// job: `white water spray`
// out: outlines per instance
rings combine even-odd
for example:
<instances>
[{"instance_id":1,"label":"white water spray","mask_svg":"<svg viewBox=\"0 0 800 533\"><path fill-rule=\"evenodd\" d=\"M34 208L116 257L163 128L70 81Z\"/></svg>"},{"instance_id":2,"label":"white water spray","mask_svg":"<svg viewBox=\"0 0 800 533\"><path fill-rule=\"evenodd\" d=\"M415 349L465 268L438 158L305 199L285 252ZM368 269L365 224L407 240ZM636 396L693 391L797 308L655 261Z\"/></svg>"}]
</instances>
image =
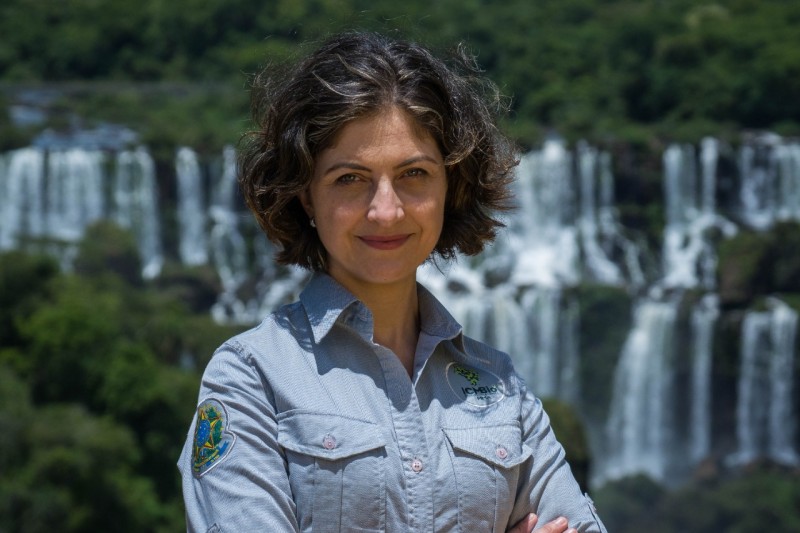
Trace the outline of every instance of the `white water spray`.
<instances>
[{"instance_id":1,"label":"white water spray","mask_svg":"<svg viewBox=\"0 0 800 533\"><path fill-rule=\"evenodd\" d=\"M206 226L207 216L202 176L196 153L189 148L183 147L178 150L176 161L176 170L178 185L178 220L180 231L179 253L182 263L190 266L207 264L208 259Z\"/></svg>"}]
</instances>

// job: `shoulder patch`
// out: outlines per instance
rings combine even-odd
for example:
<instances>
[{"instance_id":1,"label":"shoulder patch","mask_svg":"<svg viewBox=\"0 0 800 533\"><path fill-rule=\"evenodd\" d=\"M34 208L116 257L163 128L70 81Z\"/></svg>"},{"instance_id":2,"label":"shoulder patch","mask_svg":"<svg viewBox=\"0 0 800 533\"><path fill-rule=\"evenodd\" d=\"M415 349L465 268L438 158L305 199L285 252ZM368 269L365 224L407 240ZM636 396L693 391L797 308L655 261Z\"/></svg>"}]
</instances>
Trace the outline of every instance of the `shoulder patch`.
<instances>
[{"instance_id":1,"label":"shoulder patch","mask_svg":"<svg viewBox=\"0 0 800 533\"><path fill-rule=\"evenodd\" d=\"M483 407L491 405L500 401L505 397L506 392L504 383L499 377L486 370L451 361L447 366L445 371L448 384L458 398L470 404Z\"/></svg>"},{"instance_id":2,"label":"shoulder patch","mask_svg":"<svg viewBox=\"0 0 800 533\"><path fill-rule=\"evenodd\" d=\"M229 420L225 409L220 401L213 399L207 399L198 406L192 453L192 468L194 476L199 478L224 459L235 443L236 435L229 430Z\"/></svg>"}]
</instances>

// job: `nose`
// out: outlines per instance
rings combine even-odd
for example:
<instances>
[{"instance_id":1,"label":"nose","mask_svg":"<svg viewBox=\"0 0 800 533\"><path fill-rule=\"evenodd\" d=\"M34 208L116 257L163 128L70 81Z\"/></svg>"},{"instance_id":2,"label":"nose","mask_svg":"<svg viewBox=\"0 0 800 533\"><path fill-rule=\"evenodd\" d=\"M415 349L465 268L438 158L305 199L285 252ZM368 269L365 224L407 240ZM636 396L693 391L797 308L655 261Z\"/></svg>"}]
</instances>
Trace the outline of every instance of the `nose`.
<instances>
[{"instance_id":1,"label":"nose","mask_svg":"<svg viewBox=\"0 0 800 533\"><path fill-rule=\"evenodd\" d=\"M403 219L405 215L402 201L390 180L383 179L378 181L368 209L367 216L367 220L383 225L389 225L397 222Z\"/></svg>"}]
</instances>

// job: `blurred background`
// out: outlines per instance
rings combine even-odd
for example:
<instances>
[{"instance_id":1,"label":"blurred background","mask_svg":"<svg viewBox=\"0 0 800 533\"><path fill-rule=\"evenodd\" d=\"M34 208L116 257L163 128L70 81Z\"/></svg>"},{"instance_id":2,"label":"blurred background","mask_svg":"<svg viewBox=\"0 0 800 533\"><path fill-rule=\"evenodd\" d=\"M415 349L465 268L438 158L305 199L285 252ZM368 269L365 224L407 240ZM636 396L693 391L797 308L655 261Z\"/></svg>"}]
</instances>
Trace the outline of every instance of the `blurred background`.
<instances>
[{"instance_id":1,"label":"blurred background","mask_svg":"<svg viewBox=\"0 0 800 533\"><path fill-rule=\"evenodd\" d=\"M295 298L308 273L272 264L273 250L243 207L235 184L235 146L248 127L248 82L262 65L294 58L333 31L362 27L414 39L445 53L463 41L511 104L502 126L518 143L521 158L516 184L517 211L506 218L508 229L488 252L441 268L423 267L420 277L449 307L470 334L508 351L547 407L576 475L591 494L611 532L800 531L800 390L797 324L800 299L800 3L790 0L511 0L496 3L476 0L370 0L137 0L5 0L0 8L0 496L0 532L179 531L185 528L176 462L195 408L200 375L215 348L227 337L253 325L277 305Z\"/></svg>"}]
</instances>

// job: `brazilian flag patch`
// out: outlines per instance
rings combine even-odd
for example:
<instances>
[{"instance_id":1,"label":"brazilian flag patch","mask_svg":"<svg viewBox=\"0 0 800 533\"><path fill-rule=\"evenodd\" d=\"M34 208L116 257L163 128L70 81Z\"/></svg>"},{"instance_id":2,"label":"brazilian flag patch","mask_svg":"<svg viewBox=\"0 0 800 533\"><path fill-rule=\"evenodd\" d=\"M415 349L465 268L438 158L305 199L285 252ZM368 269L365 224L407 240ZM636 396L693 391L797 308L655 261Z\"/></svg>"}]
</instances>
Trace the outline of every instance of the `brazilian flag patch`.
<instances>
[{"instance_id":1,"label":"brazilian flag patch","mask_svg":"<svg viewBox=\"0 0 800 533\"><path fill-rule=\"evenodd\" d=\"M228 418L224 407L220 401L209 399L202 402L198 408L194 436L192 456L192 467L194 476L199 478L224 459L235 443L236 435L228 430Z\"/></svg>"}]
</instances>

